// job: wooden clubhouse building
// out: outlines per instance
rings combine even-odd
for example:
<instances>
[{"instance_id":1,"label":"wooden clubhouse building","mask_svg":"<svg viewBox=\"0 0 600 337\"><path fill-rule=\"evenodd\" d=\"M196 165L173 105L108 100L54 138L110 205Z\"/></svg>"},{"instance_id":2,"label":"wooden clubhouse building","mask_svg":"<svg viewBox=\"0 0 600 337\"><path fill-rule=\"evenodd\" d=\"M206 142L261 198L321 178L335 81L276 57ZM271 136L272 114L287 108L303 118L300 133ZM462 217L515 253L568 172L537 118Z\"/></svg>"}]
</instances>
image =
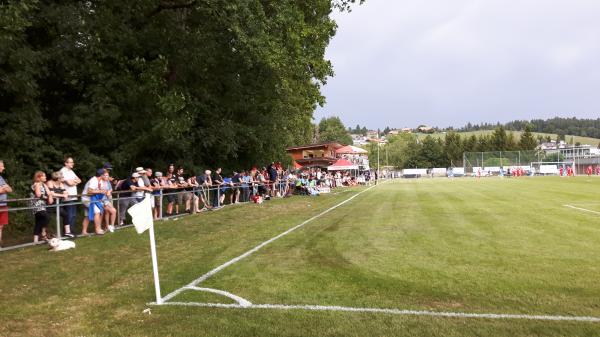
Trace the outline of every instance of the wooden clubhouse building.
<instances>
[{"instance_id":1,"label":"wooden clubhouse building","mask_svg":"<svg viewBox=\"0 0 600 337\"><path fill-rule=\"evenodd\" d=\"M294 167L296 168L309 167L328 167L337 161L336 154L337 150L344 146L336 142L326 142L315 144L305 145L287 148L286 150L292 158Z\"/></svg>"}]
</instances>

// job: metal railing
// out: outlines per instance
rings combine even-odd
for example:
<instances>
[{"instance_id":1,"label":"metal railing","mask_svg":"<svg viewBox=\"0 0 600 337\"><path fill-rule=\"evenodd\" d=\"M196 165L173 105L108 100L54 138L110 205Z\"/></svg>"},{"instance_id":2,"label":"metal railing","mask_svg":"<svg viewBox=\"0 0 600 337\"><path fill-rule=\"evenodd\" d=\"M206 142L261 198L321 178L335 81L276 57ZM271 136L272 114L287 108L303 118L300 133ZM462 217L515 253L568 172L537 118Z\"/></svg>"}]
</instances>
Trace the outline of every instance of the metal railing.
<instances>
[{"instance_id":1,"label":"metal railing","mask_svg":"<svg viewBox=\"0 0 600 337\"><path fill-rule=\"evenodd\" d=\"M172 188L168 187L156 189L152 192L140 191L112 191L109 197L98 202L109 201L116 210L115 231L133 226L127 223L127 214L121 210L122 205L131 206L129 202L121 204L121 201L134 200L141 198L145 194L152 194L158 209L154 220L160 221L220 208L235 203L245 204L251 202L251 196L260 194L269 195L273 197L284 197L296 194L305 194L308 186L303 185L298 188L296 180L286 179L272 182L268 181L260 182L254 181L237 184L227 184L208 186L196 186ZM63 239L70 239L65 236L62 220L61 208L68 206L78 207L78 215L82 215L82 207L89 207L88 200L82 200L82 197L91 197L92 194L69 195L69 198L78 198L67 203L59 198L55 198L54 203L45 205L45 209L54 220L55 224L53 236ZM31 238L33 234L27 234L22 231L18 233L21 237L6 241L6 230L12 225L9 219L9 224L5 226L3 237L5 242L12 242L12 244L1 246L0 251L4 251L46 243L43 241L35 242L25 242L27 237ZM7 211L13 214L25 212L29 212L38 207L30 206L9 206ZM322 185L331 189L339 187L335 178L327 178L321 180ZM5 200L7 204L29 203L37 198L17 198ZM174 214L166 214L165 209L172 202L174 210L182 204L184 211ZM25 217L21 216L16 221L34 222L31 214ZM76 217L73 224L69 224L74 231L77 223L82 223ZM101 218L101 226L105 223L105 219ZM189 201L189 209L185 208ZM131 194L129 197L122 194ZM90 221L90 227L94 223ZM121 214L125 214L124 219Z\"/></svg>"}]
</instances>

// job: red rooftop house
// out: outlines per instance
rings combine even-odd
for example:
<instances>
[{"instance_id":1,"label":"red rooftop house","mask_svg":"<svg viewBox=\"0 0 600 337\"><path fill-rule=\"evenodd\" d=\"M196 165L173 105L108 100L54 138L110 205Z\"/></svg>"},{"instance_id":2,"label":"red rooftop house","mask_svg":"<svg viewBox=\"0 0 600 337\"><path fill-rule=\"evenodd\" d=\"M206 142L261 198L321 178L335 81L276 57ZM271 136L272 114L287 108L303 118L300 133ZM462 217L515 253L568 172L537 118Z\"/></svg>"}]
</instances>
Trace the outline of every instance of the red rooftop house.
<instances>
[{"instance_id":1,"label":"red rooftop house","mask_svg":"<svg viewBox=\"0 0 600 337\"><path fill-rule=\"evenodd\" d=\"M293 162L295 168L310 167L320 167L325 168L333 164L337 160L336 155L336 150L343 147L342 145L336 142L328 142L325 143L305 145L287 148L286 150L292 158Z\"/></svg>"}]
</instances>

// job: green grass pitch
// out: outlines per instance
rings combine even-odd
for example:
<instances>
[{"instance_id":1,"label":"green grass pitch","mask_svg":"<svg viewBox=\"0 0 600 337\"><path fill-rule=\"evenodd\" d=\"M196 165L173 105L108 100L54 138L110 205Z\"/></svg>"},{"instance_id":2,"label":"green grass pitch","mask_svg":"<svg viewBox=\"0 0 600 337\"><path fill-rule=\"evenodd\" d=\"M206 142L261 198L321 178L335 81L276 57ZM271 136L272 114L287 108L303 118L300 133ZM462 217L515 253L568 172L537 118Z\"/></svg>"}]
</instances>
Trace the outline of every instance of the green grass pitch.
<instances>
[{"instance_id":1,"label":"green grass pitch","mask_svg":"<svg viewBox=\"0 0 600 337\"><path fill-rule=\"evenodd\" d=\"M382 183L213 275L197 286L227 291L256 304L340 306L354 308L383 308L433 312L600 317L600 178L523 177L515 179L486 178L399 180ZM40 246L0 254L0 336L27 336L591 336L600 335L600 322L424 316L371 312L314 311L299 309L229 308L147 305L154 300L148 234L138 235L130 228L106 236L77 239L77 249L53 253ZM261 205L243 205L156 224L159 269L163 296L187 284L216 267L364 190L364 188L340 189L329 195L272 200ZM215 303L231 304L236 302L222 295L188 290L172 298L173 302Z\"/></svg>"}]
</instances>

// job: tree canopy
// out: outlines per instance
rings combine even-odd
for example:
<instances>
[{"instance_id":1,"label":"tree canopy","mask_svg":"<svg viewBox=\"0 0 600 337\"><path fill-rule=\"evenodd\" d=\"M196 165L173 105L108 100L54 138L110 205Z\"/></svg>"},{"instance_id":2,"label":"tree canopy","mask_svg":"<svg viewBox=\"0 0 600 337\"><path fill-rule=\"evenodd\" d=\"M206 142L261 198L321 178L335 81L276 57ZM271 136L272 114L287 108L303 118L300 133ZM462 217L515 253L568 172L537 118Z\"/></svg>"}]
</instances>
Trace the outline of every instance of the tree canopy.
<instances>
[{"instance_id":1,"label":"tree canopy","mask_svg":"<svg viewBox=\"0 0 600 337\"><path fill-rule=\"evenodd\" d=\"M345 145L352 145L352 138L346 129L339 117L330 117L328 118L322 118L318 126L319 137L319 141L322 142L335 141L341 143Z\"/></svg>"},{"instance_id":2,"label":"tree canopy","mask_svg":"<svg viewBox=\"0 0 600 337\"><path fill-rule=\"evenodd\" d=\"M0 8L0 82L0 126L5 133L0 149L12 178L28 179L34 169L51 170L61 167L65 154L74 155L82 174L90 174L104 161L110 161L122 175L132 167L143 165L162 167L173 161L188 167L215 166L238 168L269 160L282 160L285 156L284 147L311 141L313 110L325 101L319 90L333 74L332 65L323 55L337 28L330 15L333 10L349 10L353 0L266 1L262 0L193 1L117 0L73 2L67 1L8 0Z\"/></svg>"},{"instance_id":3,"label":"tree canopy","mask_svg":"<svg viewBox=\"0 0 600 337\"><path fill-rule=\"evenodd\" d=\"M531 127L526 127L517 143L513 132L508 132L500 125L492 134L473 135L463 138L459 133L452 131L446 133L445 137L436 138L430 135L423 138L415 134L403 133L387 137L389 143L381 147L379 151L387 151L389 165L399 168L425 168L459 166L463 165L463 156L464 152L511 151L533 151L543 139L536 140L531 132ZM375 158L377 147L374 145L369 148L371 158Z\"/></svg>"}]
</instances>

